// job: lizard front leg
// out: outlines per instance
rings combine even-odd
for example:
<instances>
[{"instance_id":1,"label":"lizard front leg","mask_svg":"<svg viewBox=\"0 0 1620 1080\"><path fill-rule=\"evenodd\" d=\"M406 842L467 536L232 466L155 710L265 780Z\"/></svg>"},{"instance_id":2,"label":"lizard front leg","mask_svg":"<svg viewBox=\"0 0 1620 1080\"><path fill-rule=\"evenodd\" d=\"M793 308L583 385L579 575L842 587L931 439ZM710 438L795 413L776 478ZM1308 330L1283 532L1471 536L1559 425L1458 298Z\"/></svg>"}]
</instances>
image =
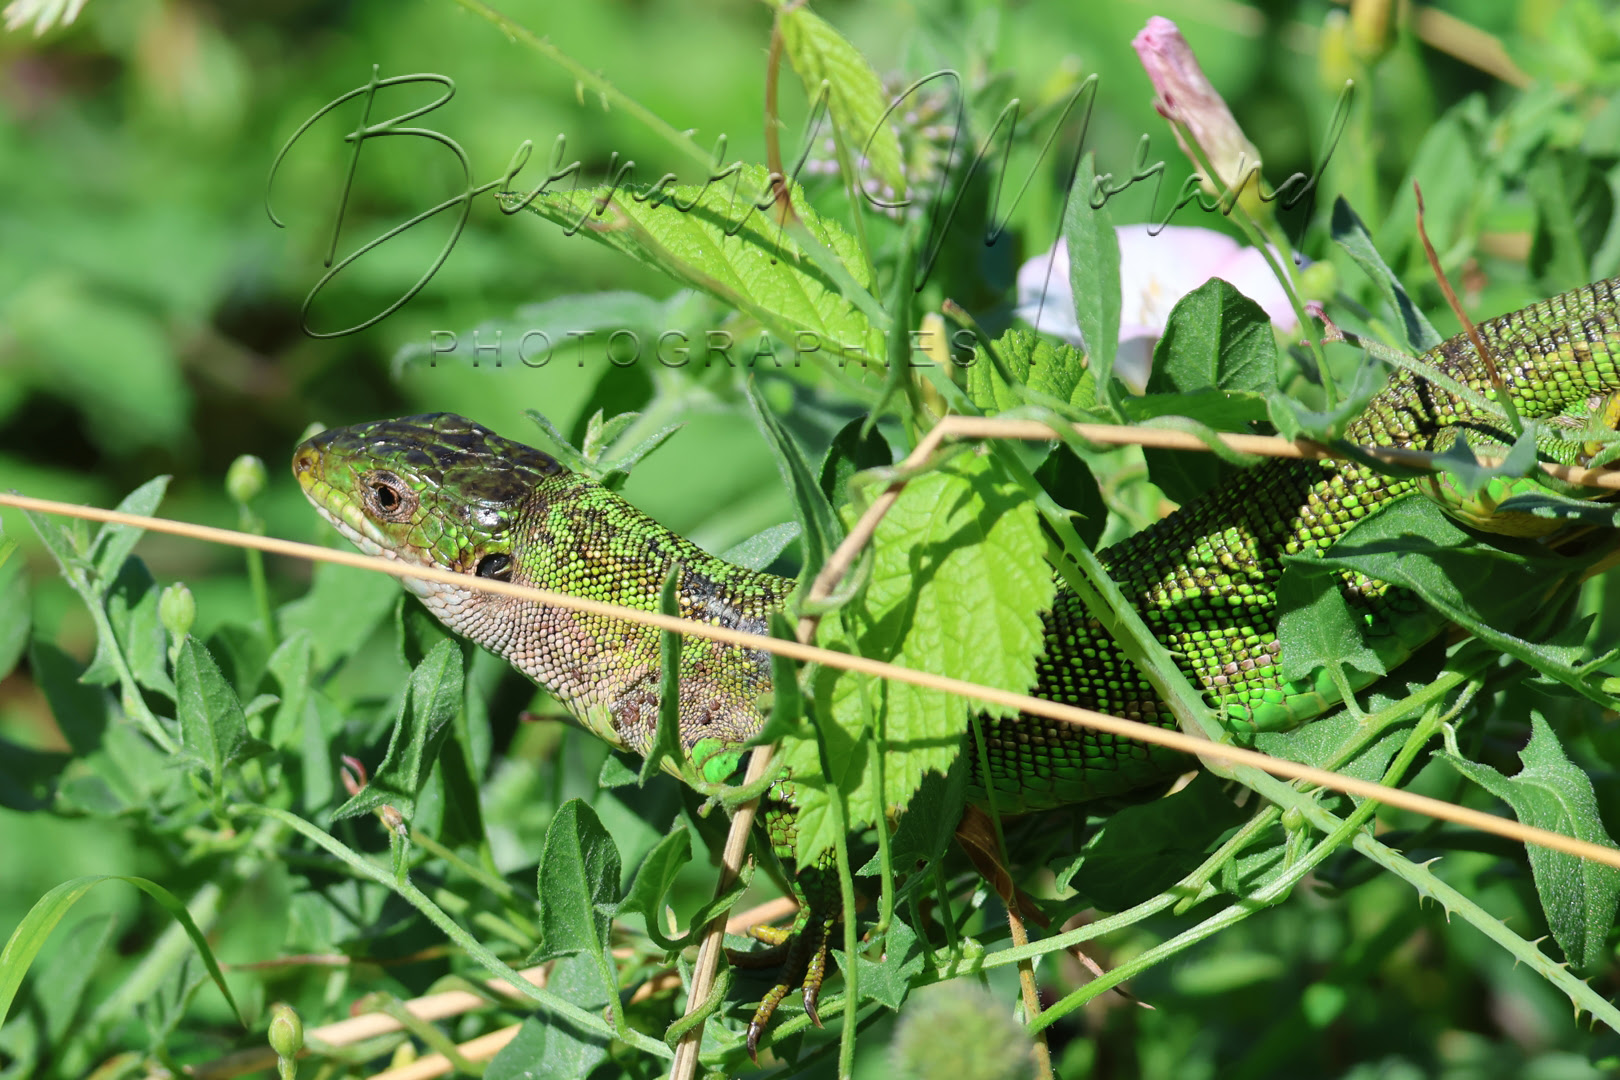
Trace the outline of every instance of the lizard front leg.
<instances>
[{"instance_id":1,"label":"lizard front leg","mask_svg":"<svg viewBox=\"0 0 1620 1080\"><path fill-rule=\"evenodd\" d=\"M826 973L832 932L843 916L835 853L829 850L812 864L798 866L793 857L796 840L796 810L791 801L791 783L782 780L767 796L761 808L758 828L784 868L799 908L792 924L787 929L760 925L750 928L749 936L777 947L765 954L736 954L733 959L741 965L764 966L780 960L778 980L763 997L750 1022L746 1043L751 1057L757 1059L757 1045L778 1006L795 987L801 988L804 1008L811 1021L821 1027L817 1004Z\"/></svg>"}]
</instances>

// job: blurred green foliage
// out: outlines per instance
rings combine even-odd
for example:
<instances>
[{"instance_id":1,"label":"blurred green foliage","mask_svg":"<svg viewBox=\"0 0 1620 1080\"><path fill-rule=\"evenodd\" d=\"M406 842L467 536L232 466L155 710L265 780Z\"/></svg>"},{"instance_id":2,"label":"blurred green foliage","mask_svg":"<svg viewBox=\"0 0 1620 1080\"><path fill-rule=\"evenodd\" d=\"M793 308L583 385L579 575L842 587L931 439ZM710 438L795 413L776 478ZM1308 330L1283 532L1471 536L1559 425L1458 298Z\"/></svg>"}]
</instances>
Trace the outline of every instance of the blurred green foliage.
<instances>
[{"instance_id":1,"label":"blurred green foliage","mask_svg":"<svg viewBox=\"0 0 1620 1080\"><path fill-rule=\"evenodd\" d=\"M539 174L558 134L593 184L630 158L645 182L668 170L701 180L694 156L549 58L457 4L93 0L69 28L0 36L0 488L110 505L158 474L171 474L164 515L331 542L283 468L307 426L447 409L533 442L532 408L577 445L595 413L645 412L632 435L685 425L629 475L624 494L663 522L717 552L793 516L793 504L728 365L613 367L596 343L615 329L758 332L757 324L646 265L481 196L446 265L406 307L363 333L324 340L303 334L301 306L323 272L350 160L354 106L320 120L287 155L265 212L270 162L307 117L371 77L435 71L455 80L455 99L420 121L465 147L476 184L497 178L524 139L537 148L523 181ZM555 718L558 707L487 656L449 646L387 578L271 562L264 596L239 552L148 536L136 561L107 565L98 592L132 668L79 681L104 638L26 519L2 510L3 535L21 547L0 569L0 932L60 882L91 874L140 875L191 904L255 1033L243 1034L170 918L133 890L95 889L45 945L0 1042L0 1075L137 1075L143 1061L196 1064L263 1040L272 999L291 1000L311 1027L338 1017L359 993L421 994L449 971L443 937L393 894L269 820L239 833L222 816L228 791L328 824L343 799L337 752L379 763L398 719L416 751L455 746L420 793L413 822L468 862L414 871L435 902L480 912L479 938L516 965L533 939L535 863L573 835L552 831L560 807L577 834L610 834L618 862L597 864L592 886L613 897L681 820L699 855L679 870L672 901L685 917L710 895L717 826L673 783L599 790L607 749L555 723L516 724L525 708ZM1087 137L1101 169L1123 174L1144 131L1167 166L1161 194L1141 184L1109 204L1114 223L1155 220L1188 174L1128 43L1150 13L1176 18L1277 181L1322 166L1318 197L1281 218L1299 251L1332 267L1353 327L1400 342L1398 316L1329 235L1332 198L1343 195L1367 223L1378 252L1447 336L1457 325L1438 303L1414 230L1412 180L1423 183L1430 234L1471 311L1494 313L1617 271L1620 237L1611 226L1620 138L1620 21L1598 0L1425 5L1399 27L1319 2L826 4L816 9L896 85L943 67L963 72L977 133L1014 97L1043 120L1087 74L1102 75ZM1509 956L1346 854L1285 903L1131 980L1135 1002L1102 996L1049 1032L1063 1076L1597 1076L1615 1068L1620 1042L1571 1022L1566 1000ZM764 162L767 5L629 0L602 4L509 3L501 11L705 149L725 135L725 159ZM994 333L1011 324L1015 268L1058 236L1066 159L1026 137L1012 147L998 211L971 185L919 313L952 296ZM442 144L400 137L366 141L345 207L338 256L462 190L460 169ZM1387 814L1408 849L1451 848L1442 876L1527 938L1544 924L1527 871L1497 845ZM359 260L318 297L308 323L323 329L365 321L409 289L452 233L444 213ZM761 393L815 455L872 401L812 365L761 378ZM1140 458L1116 454L1098 469L1114 537L1158 512ZM207 768L186 772L127 723L152 700L191 720ZM571 1065L656 1076L654 1059L531 1028L522 1037ZM1614 725L1588 722L1567 737L1614 822ZM519 361L513 339L532 329L598 332L595 341L536 369ZM1166 913L1108 940L1100 959L1120 965L1184 927ZM783 152L794 154L809 103L783 70ZM850 208L835 178L803 177L811 205L842 224ZM270 463L264 492L226 491L228 469L246 453ZM390 841L365 817L331 826L348 848L379 854ZM426 690L428 660L466 675L462 711ZM885 1020L863 1037L857 1073L885 1074ZM563 967L553 981L593 1007L599 972ZM393 116L437 94L429 85L394 89L376 108ZM1616 607L1594 586L1595 640L1612 639ZM473 330L502 333L501 365L469 351ZM1482 752L1509 773L1517 747L1493 728ZM1463 60L1461 20L1501 42ZM1457 799L1461 781L1434 768L1416 788ZM1348 121L1334 128L1334 102L1348 77L1359 84ZM159 590L181 579L195 601L192 623ZM1617 985L1611 932L1596 984L1612 1000ZM892 260L897 229L875 221L871 248ZM987 977L996 1002L1016 999L1010 967ZM657 1037L668 995L631 1017ZM93 558L92 532L68 530L63 549ZM1502 708L1527 730L1530 701L1508 695ZM1063 961L1042 970L1065 989L1080 979ZM1011 213L1001 240L983 244L984 225ZM376 1072L390 1046L343 1066ZM1335 348L1329 365L1348 374L1358 354ZM994 935L994 907L966 929ZM1230 225L1186 210L1177 224Z\"/></svg>"}]
</instances>

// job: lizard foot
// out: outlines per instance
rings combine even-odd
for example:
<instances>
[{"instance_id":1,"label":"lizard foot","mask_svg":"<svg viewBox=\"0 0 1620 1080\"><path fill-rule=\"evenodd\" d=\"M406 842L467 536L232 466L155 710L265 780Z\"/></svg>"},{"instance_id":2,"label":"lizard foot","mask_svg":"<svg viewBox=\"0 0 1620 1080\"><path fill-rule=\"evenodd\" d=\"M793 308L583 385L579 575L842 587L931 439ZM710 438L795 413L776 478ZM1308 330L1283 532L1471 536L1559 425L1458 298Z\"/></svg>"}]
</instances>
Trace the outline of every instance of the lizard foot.
<instances>
[{"instance_id":1,"label":"lizard foot","mask_svg":"<svg viewBox=\"0 0 1620 1080\"><path fill-rule=\"evenodd\" d=\"M821 1026L817 1005L827 969L829 943L836 918L809 919L795 931L765 926L750 928L749 935L780 948L785 946L785 957L778 980L761 1001L749 1025L746 1043L751 1058L757 1063L758 1044L776 1009L795 985L801 987L805 1012L817 1028ZM778 950L774 949L768 955L776 955Z\"/></svg>"}]
</instances>

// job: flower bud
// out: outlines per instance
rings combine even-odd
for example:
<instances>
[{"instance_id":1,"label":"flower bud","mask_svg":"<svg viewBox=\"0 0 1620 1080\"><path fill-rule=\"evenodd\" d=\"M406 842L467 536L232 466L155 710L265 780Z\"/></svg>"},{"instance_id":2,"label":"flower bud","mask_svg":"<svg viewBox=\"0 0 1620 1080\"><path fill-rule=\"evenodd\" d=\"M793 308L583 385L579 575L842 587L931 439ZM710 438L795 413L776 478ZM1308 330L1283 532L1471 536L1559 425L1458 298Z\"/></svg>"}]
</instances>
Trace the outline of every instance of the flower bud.
<instances>
[{"instance_id":1,"label":"flower bud","mask_svg":"<svg viewBox=\"0 0 1620 1080\"><path fill-rule=\"evenodd\" d=\"M1349 17L1351 47L1357 59L1370 66L1383 56L1394 44L1394 14L1392 0L1351 0Z\"/></svg>"},{"instance_id":2,"label":"flower bud","mask_svg":"<svg viewBox=\"0 0 1620 1080\"><path fill-rule=\"evenodd\" d=\"M296 1011L288 1004L277 1003L271 1006L271 1018L268 1034L268 1041L278 1058L278 1069L283 1080L291 1080L296 1070L294 1060L304 1047L304 1031L301 1019Z\"/></svg>"},{"instance_id":3,"label":"flower bud","mask_svg":"<svg viewBox=\"0 0 1620 1080\"><path fill-rule=\"evenodd\" d=\"M267 478L266 469L263 462L257 457L252 455L241 455L233 461L227 473L226 482L226 490L230 497L239 504L247 504L257 497L264 489Z\"/></svg>"},{"instance_id":4,"label":"flower bud","mask_svg":"<svg viewBox=\"0 0 1620 1080\"><path fill-rule=\"evenodd\" d=\"M160 622L176 643L182 642L194 624L197 608L193 594L184 583L175 582L164 589L160 595L158 609Z\"/></svg>"},{"instance_id":5,"label":"flower bud","mask_svg":"<svg viewBox=\"0 0 1620 1080\"><path fill-rule=\"evenodd\" d=\"M1315 301L1325 303L1336 295L1339 285L1337 268L1330 262L1325 260L1312 263L1301 269L1297 277L1298 292L1302 301Z\"/></svg>"},{"instance_id":6,"label":"flower bud","mask_svg":"<svg viewBox=\"0 0 1620 1080\"><path fill-rule=\"evenodd\" d=\"M1260 164L1259 154L1238 125L1225 102L1205 76L1192 51L1172 20L1154 15L1132 42L1157 93L1155 105L1160 114L1173 123L1178 141L1194 162L1198 161L1184 141L1183 127L1203 152L1214 172L1227 188L1249 199L1258 195L1249 185L1257 183ZM1203 189L1211 194L1219 194L1217 187L1206 178Z\"/></svg>"}]
</instances>

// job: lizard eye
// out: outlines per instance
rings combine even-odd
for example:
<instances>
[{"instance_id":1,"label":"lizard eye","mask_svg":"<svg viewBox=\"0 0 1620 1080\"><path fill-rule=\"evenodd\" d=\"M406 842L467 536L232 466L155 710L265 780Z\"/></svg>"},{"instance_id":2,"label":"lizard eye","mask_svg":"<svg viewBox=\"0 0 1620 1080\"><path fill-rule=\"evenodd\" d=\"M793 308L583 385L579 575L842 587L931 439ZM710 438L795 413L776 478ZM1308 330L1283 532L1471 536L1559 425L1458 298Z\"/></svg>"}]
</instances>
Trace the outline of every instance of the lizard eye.
<instances>
[{"instance_id":1,"label":"lizard eye","mask_svg":"<svg viewBox=\"0 0 1620 1080\"><path fill-rule=\"evenodd\" d=\"M373 516L388 521L408 521L416 508L417 502L415 494L394 473L376 472L366 478L363 485L364 498L368 509Z\"/></svg>"},{"instance_id":2,"label":"lizard eye","mask_svg":"<svg viewBox=\"0 0 1620 1080\"><path fill-rule=\"evenodd\" d=\"M484 556L477 564L475 574L479 576L501 581L511 581L511 560L509 555L501 553L493 553Z\"/></svg>"}]
</instances>

